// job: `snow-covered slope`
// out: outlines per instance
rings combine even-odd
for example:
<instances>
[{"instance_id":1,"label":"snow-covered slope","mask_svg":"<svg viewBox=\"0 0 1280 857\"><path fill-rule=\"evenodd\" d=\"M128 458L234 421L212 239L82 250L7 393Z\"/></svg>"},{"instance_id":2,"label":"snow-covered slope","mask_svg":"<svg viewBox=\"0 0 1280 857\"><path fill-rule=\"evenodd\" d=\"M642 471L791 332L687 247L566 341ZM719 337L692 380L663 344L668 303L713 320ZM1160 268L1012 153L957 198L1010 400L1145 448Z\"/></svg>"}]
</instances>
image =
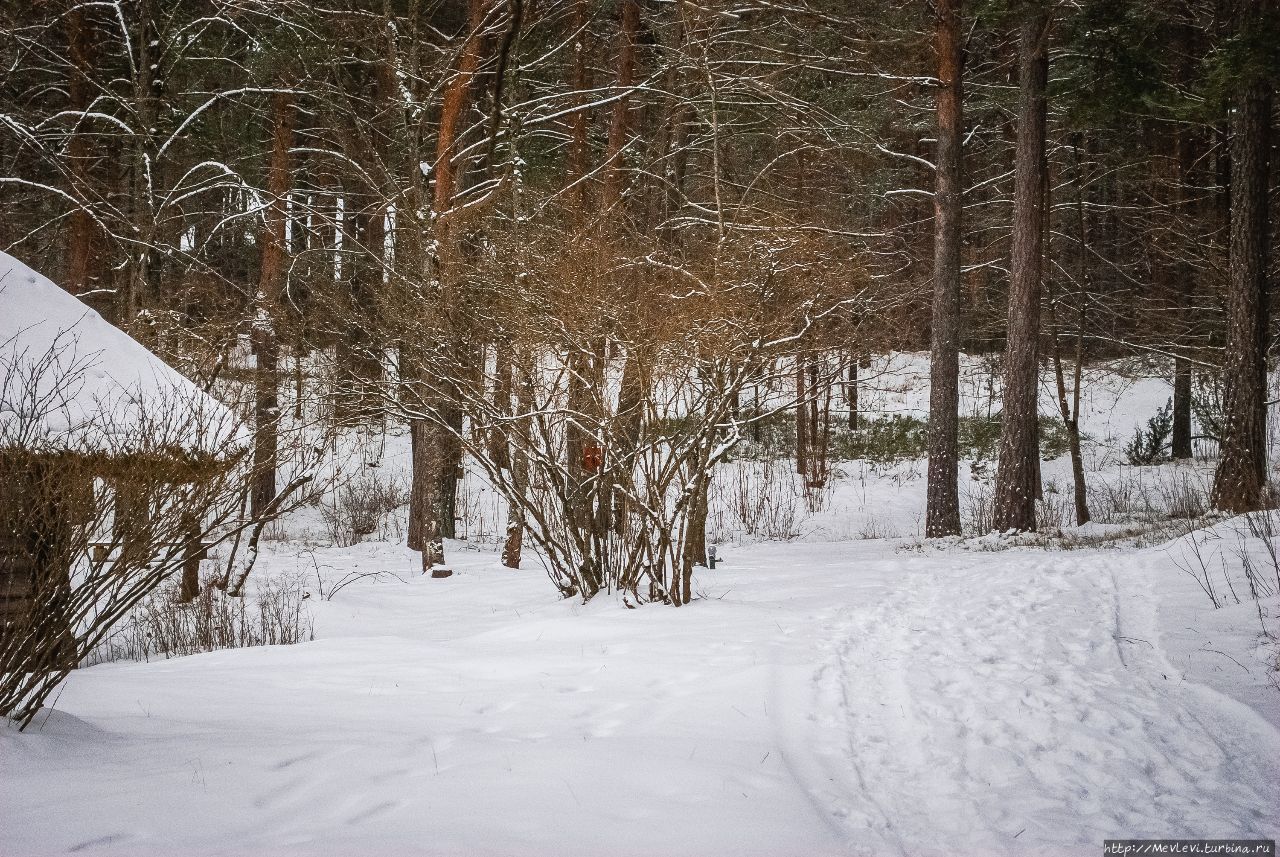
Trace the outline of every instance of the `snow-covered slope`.
<instances>
[{"instance_id":1,"label":"snow-covered slope","mask_svg":"<svg viewBox=\"0 0 1280 857\"><path fill-rule=\"evenodd\" d=\"M216 455L241 438L232 413L92 309L11 255L0 254L0 445L57 451L67 450L117 455L145 451L182 451Z\"/></svg>"}]
</instances>

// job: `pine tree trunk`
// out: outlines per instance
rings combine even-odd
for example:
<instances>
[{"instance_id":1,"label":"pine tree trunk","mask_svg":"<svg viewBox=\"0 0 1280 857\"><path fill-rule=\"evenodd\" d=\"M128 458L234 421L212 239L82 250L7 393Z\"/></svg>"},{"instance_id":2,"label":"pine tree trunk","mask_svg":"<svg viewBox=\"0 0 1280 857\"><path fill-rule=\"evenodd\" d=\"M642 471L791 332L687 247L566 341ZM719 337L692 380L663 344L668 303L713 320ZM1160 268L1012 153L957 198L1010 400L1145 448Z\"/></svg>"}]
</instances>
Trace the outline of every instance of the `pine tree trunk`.
<instances>
[{"instance_id":1,"label":"pine tree trunk","mask_svg":"<svg viewBox=\"0 0 1280 857\"><path fill-rule=\"evenodd\" d=\"M265 214L265 227L262 234L260 275L252 334L252 344L256 362L254 473L251 491L251 514L256 517L263 515L276 495L280 373L278 364L279 348L275 317L283 290L286 270L286 202L291 186L290 161L294 119L292 96L286 92L279 92L272 96L272 148L268 170L267 190L270 198Z\"/></svg>"},{"instance_id":2,"label":"pine tree trunk","mask_svg":"<svg viewBox=\"0 0 1280 857\"><path fill-rule=\"evenodd\" d=\"M641 225L644 230L657 230L659 240L670 241L676 237L668 222L681 204L681 190L676 181L675 160L684 144L684 130L686 101L682 96L682 81L686 70L678 63L669 63L666 70L661 112L656 123L656 162L662 164L662 181L640 181L648 199L646 207L646 218ZM684 49L683 19L678 10L672 17L670 28L671 38L668 44L674 56Z\"/></svg>"},{"instance_id":3,"label":"pine tree trunk","mask_svg":"<svg viewBox=\"0 0 1280 857\"><path fill-rule=\"evenodd\" d=\"M1266 480L1266 353L1267 319L1266 278L1269 231L1268 199L1271 92L1269 83L1256 71L1240 82L1231 119L1231 190L1227 334L1224 361L1224 385L1221 451L1211 497L1213 508L1236 513L1261 508ZM1257 25L1262 5L1254 0L1245 11L1244 29Z\"/></svg>"},{"instance_id":4,"label":"pine tree trunk","mask_svg":"<svg viewBox=\"0 0 1280 857\"><path fill-rule=\"evenodd\" d=\"M488 0L468 0L468 28L456 68L443 93L437 134L432 207L434 226L436 309L444 320L446 332L454 341L435 345L451 350L453 357L446 371L459 374L468 370L461 338L466 332L452 329L450 322L461 296L457 293L460 280L457 269L461 241L451 212L458 183L457 168L453 162L459 133L471 99L471 90L481 60L482 40L481 30L489 5ZM451 574L444 566L443 537L453 532L456 491L456 471L460 461L460 446L447 427L460 425L462 418L448 395L434 392L421 397L418 404L432 412L429 419L412 420L410 427L413 446L410 497L409 548L420 551L423 570L437 577ZM449 388L450 378L435 378L432 387ZM410 376L417 375L417 367L408 366Z\"/></svg>"},{"instance_id":5,"label":"pine tree trunk","mask_svg":"<svg viewBox=\"0 0 1280 857\"><path fill-rule=\"evenodd\" d=\"M531 383L527 373L527 362L523 359L517 360L507 346L502 346L505 354L502 364L499 386L503 389L502 402L505 410L518 420L523 420L531 407L532 399ZM501 554L501 562L507 568L520 569L525 527L525 514L523 508L516 502L509 501L504 545ZM528 457L525 445L519 439L509 444L504 436L503 441L512 490L515 495L524 496L527 489L529 477ZM521 428L513 427L512 432L522 432ZM519 422L513 421L513 426L520 426Z\"/></svg>"},{"instance_id":6,"label":"pine tree trunk","mask_svg":"<svg viewBox=\"0 0 1280 857\"><path fill-rule=\"evenodd\" d=\"M633 477L634 459L641 437L643 427L645 402L648 395L645 369L637 353L631 353L626 356L620 382L616 416L617 434L614 454L620 458L616 463L623 465L615 471L629 484ZM626 530L628 510L625 490L616 490L611 500L611 523L617 533L624 534Z\"/></svg>"},{"instance_id":7,"label":"pine tree trunk","mask_svg":"<svg viewBox=\"0 0 1280 857\"><path fill-rule=\"evenodd\" d=\"M936 97L937 130L936 183L934 198L934 286L932 316L931 379L928 438L929 450L926 537L938 537L960 534L958 487L959 335L959 304L962 220L962 137L963 133L962 54L959 13L962 0L939 0L936 4L936 47L939 84Z\"/></svg>"},{"instance_id":8,"label":"pine tree trunk","mask_svg":"<svg viewBox=\"0 0 1280 857\"><path fill-rule=\"evenodd\" d=\"M520 569L522 560L523 537L525 526L523 512L517 504L510 502L503 546L501 553L501 563L505 568ZM518 491L522 491L527 480L527 468L523 454L517 454L512 471L512 485Z\"/></svg>"},{"instance_id":9,"label":"pine tree trunk","mask_svg":"<svg viewBox=\"0 0 1280 857\"><path fill-rule=\"evenodd\" d=\"M188 523L184 530L185 541L183 548L183 555L179 593L179 602L188 603L194 600L200 594L200 584L199 575L200 561L203 557L201 539L201 529L198 521L193 520Z\"/></svg>"},{"instance_id":10,"label":"pine tree trunk","mask_svg":"<svg viewBox=\"0 0 1280 857\"><path fill-rule=\"evenodd\" d=\"M848 406L848 425L851 430L856 430L860 427L859 422L859 359L856 354L850 357L850 364L848 370L848 378L846 386L846 395Z\"/></svg>"},{"instance_id":11,"label":"pine tree trunk","mask_svg":"<svg viewBox=\"0 0 1280 857\"><path fill-rule=\"evenodd\" d=\"M494 369L495 381L492 396L492 405L495 414L508 418L511 416L513 388L512 384L513 366L510 346L503 342L498 342L494 348ZM485 445L487 454L496 468L509 471L512 469L510 450L506 430L502 428L490 428L488 432Z\"/></svg>"},{"instance_id":12,"label":"pine tree trunk","mask_svg":"<svg viewBox=\"0 0 1280 857\"><path fill-rule=\"evenodd\" d=\"M1043 197L1045 150L1049 15L1037 7L1019 27L1019 99L1018 134L1015 161L1015 194L1001 442L992 520L997 530L1035 531L1035 502L1039 480L1038 417L1038 366L1037 343L1040 331L1040 308L1044 220Z\"/></svg>"},{"instance_id":13,"label":"pine tree trunk","mask_svg":"<svg viewBox=\"0 0 1280 857\"><path fill-rule=\"evenodd\" d=\"M633 449L639 441L643 420L646 393L643 367L637 354L628 354L620 380L617 414L619 433L625 441L628 450Z\"/></svg>"},{"instance_id":14,"label":"pine tree trunk","mask_svg":"<svg viewBox=\"0 0 1280 857\"><path fill-rule=\"evenodd\" d=\"M1079 419L1081 408L1081 393L1084 353L1084 336L1087 302L1087 295L1082 295L1077 317L1077 324L1073 388L1072 418L1068 429L1073 475L1074 497L1077 525L1081 526L1091 521L1091 514L1088 507L1087 492L1081 446L1081 434L1079 430Z\"/></svg>"},{"instance_id":15,"label":"pine tree trunk","mask_svg":"<svg viewBox=\"0 0 1280 857\"><path fill-rule=\"evenodd\" d=\"M1190 361L1178 356L1175 360L1172 405L1171 457L1175 460L1185 460L1193 457L1192 432L1192 373ZM1199 206L1192 191L1195 165L1198 158L1198 131L1183 126L1178 132L1177 147L1178 172L1175 195L1177 214L1185 224L1195 224ZM1189 336L1192 321L1197 272L1195 266L1189 263L1184 249L1176 265L1178 333L1180 339ZM1194 52L1199 34L1194 27L1184 23L1180 28L1180 52L1183 58L1178 67L1178 85L1189 85L1195 74ZM1184 352L1189 346L1183 342Z\"/></svg>"},{"instance_id":16,"label":"pine tree trunk","mask_svg":"<svg viewBox=\"0 0 1280 857\"><path fill-rule=\"evenodd\" d=\"M579 213L586 212L589 199L586 179L589 161L589 142L588 131L590 120L587 93L591 85L590 66L588 62L590 6L590 0L575 0L573 8L573 26L576 34L573 53L572 78L574 111L570 119L570 141L568 161L569 184L574 184L573 198L575 202L574 209Z\"/></svg>"},{"instance_id":17,"label":"pine tree trunk","mask_svg":"<svg viewBox=\"0 0 1280 857\"><path fill-rule=\"evenodd\" d=\"M1091 518L1087 503L1087 489L1085 479L1078 419L1080 404L1080 388L1082 376L1083 342L1083 329L1086 317L1085 308L1085 296L1081 295L1081 303L1077 318L1076 350L1072 394L1068 395L1059 337L1060 331L1056 300L1053 293L1053 277L1046 277L1046 286L1049 292L1050 337L1054 375L1060 415L1067 433L1073 478L1074 506L1077 526L1087 523Z\"/></svg>"},{"instance_id":18,"label":"pine tree trunk","mask_svg":"<svg viewBox=\"0 0 1280 857\"><path fill-rule=\"evenodd\" d=\"M1182 347L1193 268L1185 260L1185 253L1179 253L1177 224L1187 205L1184 189L1190 167L1187 134L1180 128L1164 152L1158 146L1152 156L1155 165L1152 170L1156 203L1169 212L1170 229L1152 244L1152 278L1158 295L1170 304L1175 323L1170 340L1176 349ZM1174 396L1172 400L1172 434L1170 438L1170 457L1176 459L1192 458L1192 404L1190 400L1190 365L1184 358L1174 357Z\"/></svg>"},{"instance_id":19,"label":"pine tree trunk","mask_svg":"<svg viewBox=\"0 0 1280 857\"><path fill-rule=\"evenodd\" d=\"M438 512L440 533L443 538L457 538L457 509L458 483L463 471L463 448L460 440L464 425L464 416L461 409L452 401L439 407L446 426L441 432L436 442L439 462L437 495L439 504ZM465 365L461 359L458 365Z\"/></svg>"},{"instance_id":20,"label":"pine tree trunk","mask_svg":"<svg viewBox=\"0 0 1280 857\"><path fill-rule=\"evenodd\" d=\"M796 357L796 403L795 416L796 438L796 471L801 477L805 477L808 471L808 452L809 448L808 425L806 406L808 395L804 361L802 357Z\"/></svg>"},{"instance_id":21,"label":"pine tree trunk","mask_svg":"<svg viewBox=\"0 0 1280 857\"><path fill-rule=\"evenodd\" d=\"M253 457L253 475L251 491L251 513L255 518L264 515L276 495L279 403L278 390L280 381L278 340L270 318L263 313L255 322L252 338L252 346L256 362L255 377L255 427Z\"/></svg>"},{"instance_id":22,"label":"pine tree trunk","mask_svg":"<svg viewBox=\"0 0 1280 857\"><path fill-rule=\"evenodd\" d=\"M591 393L594 386L593 373L590 357L581 349L575 349L566 358L568 373L566 404L569 415L565 432L565 463L568 480L567 489L567 498L573 507L575 526L585 531L593 517L593 510L588 507L587 486L593 475L585 466L589 447L595 444L594 436L587 426L594 410L591 405Z\"/></svg>"},{"instance_id":23,"label":"pine tree trunk","mask_svg":"<svg viewBox=\"0 0 1280 857\"><path fill-rule=\"evenodd\" d=\"M129 252L130 261L120 295L119 316L122 323L129 325L138 314L143 295L149 284L152 249L156 228L152 193L153 175L149 153L151 135L158 114L154 89L155 61L152 54L153 28L151 18L151 0L140 0L137 13L138 25L134 37L138 52L134 82L135 119L131 199L134 243Z\"/></svg>"},{"instance_id":24,"label":"pine tree trunk","mask_svg":"<svg viewBox=\"0 0 1280 857\"><path fill-rule=\"evenodd\" d=\"M76 207L68 217L66 274L63 285L74 294L82 294L97 287L102 271L99 227L84 207ZM78 5L66 13L65 24L67 30L68 50L71 67L67 77L68 109L80 114L89 108L91 98L88 76L94 62L95 35L84 6ZM94 195L90 182L90 165L92 157L92 146L83 121L79 121L69 135L66 147L72 192L86 207Z\"/></svg>"},{"instance_id":25,"label":"pine tree trunk","mask_svg":"<svg viewBox=\"0 0 1280 857\"><path fill-rule=\"evenodd\" d=\"M1089 290L1090 280L1088 261L1085 250L1088 245L1088 220L1085 215L1084 180L1083 169L1080 163L1078 144L1073 144L1076 165L1075 194L1076 225L1078 232L1076 247L1077 280L1079 289L1076 322L1075 347L1071 406L1067 409L1063 395L1060 362L1057 371L1059 377L1060 401L1067 427L1073 475L1074 501L1077 525L1082 525L1092 520L1088 506L1087 489L1084 472L1079 425L1083 372L1085 332L1090 296ZM1057 345L1055 332L1055 350Z\"/></svg>"},{"instance_id":26,"label":"pine tree trunk","mask_svg":"<svg viewBox=\"0 0 1280 857\"><path fill-rule=\"evenodd\" d=\"M818 398L819 380L819 370L816 360L810 360L808 365L810 400L807 407L807 427L805 433L808 444L806 455L807 471L805 477L806 488L817 489L824 487L827 476L826 468L829 436L827 419L829 415L830 393L830 385L824 385L823 406L819 406Z\"/></svg>"},{"instance_id":27,"label":"pine tree trunk","mask_svg":"<svg viewBox=\"0 0 1280 857\"><path fill-rule=\"evenodd\" d=\"M1175 358L1174 371L1172 415L1171 456L1174 460L1184 460L1192 458L1192 431L1191 410L1192 388L1192 371L1189 361L1183 358Z\"/></svg>"},{"instance_id":28,"label":"pine tree trunk","mask_svg":"<svg viewBox=\"0 0 1280 857\"><path fill-rule=\"evenodd\" d=\"M347 238L357 249L349 258L349 274L340 285L344 301L345 329L341 331L336 344L337 366L343 377L334 405L335 419L342 425L358 426L381 417L381 406L377 399L376 390L382 379L383 369L380 351L375 338L377 297L384 285L386 230L386 211L380 205L346 216L345 221L353 226Z\"/></svg>"},{"instance_id":29,"label":"pine tree trunk","mask_svg":"<svg viewBox=\"0 0 1280 857\"><path fill-rule=\"evenodd\" d=\"M630 100L626 93L633 86L636 42L640 23L640 0L622 0L620 31L620 41L615 84L621 95L614 103L610 123L606 156L603 201L604 208L611 209L620 201L625 187L625 172L623 160L623 151L628 137Z\"/></svg>"}]
</instances>

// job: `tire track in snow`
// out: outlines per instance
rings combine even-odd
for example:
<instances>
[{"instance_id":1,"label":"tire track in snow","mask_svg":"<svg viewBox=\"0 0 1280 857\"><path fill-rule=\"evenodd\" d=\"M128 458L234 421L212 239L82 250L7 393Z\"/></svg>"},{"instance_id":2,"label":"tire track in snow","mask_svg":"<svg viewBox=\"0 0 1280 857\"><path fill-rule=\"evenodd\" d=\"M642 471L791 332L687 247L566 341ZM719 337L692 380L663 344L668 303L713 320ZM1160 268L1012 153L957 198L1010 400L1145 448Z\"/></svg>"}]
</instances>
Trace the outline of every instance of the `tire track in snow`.
<instances>
[{"instance_id":1,"label":"tire track in snow","mask_svg":"<svg viewBox=\"0 0 1280 857\"><path fill-rule=\"evenodd\" d=\"M1124 614L1120 586L1106 555L1052 559L1011 552L980 561L897 563L878 602L845 611L809 688L814 712L794 770L828 817L838 818L850 847L908 854L953 853L956 848L1006 854L1072 846L1091 854L1104 838L1142 836L1275 835L1265 822L1273 806L1280 768L1252 757L1246 736L1255 734L1230 704L1164 679L1154 638L1146 655L1125 640L1134 620Z\"/></svg>"}]
</instances>

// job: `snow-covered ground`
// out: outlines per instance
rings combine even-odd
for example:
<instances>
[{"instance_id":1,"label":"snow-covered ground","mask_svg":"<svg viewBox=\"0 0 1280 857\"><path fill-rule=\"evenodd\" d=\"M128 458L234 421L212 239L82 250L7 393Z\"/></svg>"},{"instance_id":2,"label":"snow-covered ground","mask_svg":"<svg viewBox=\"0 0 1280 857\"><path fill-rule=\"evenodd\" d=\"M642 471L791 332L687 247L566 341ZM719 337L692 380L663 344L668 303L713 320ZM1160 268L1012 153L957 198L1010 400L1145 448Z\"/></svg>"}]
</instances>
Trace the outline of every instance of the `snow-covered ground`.
<instances>
[{"instance_id":1,"label":"snow-covered ground","mask_svg":"<svg viewBox=\"0 0 1280 857\"><path fill-rule=\"evenodd\" d=\"M1266 667L1249 642L1249 608L1227 611L1244 633L1222 640L1224 673L1164 644L1159 622L1196 608L1194 585L1165 552L895 551L896 543L870 540L840 544L770 544L735 550L717 571L699 576L704 598L686 608L629 610L607 599L584 606L557 600L538 571L507 571L488 553L459 551L455 578L364 581L314 605L318 640L299 646L225 651L156 663L103 665L74 673L51 716L24 734L3 734L0 853L22 856L81 850L117 854L1096 854L1104 837L1275 836L1280 779L1280 736L1273 710L1249 708L1244 668L1262 704ZM330 577L350 567L412 567L400 548L370 544L272 560L305 571L315 561Z\"/></svg>"},{"instance_id":2,"label":"snow-covered ground","mask_svg":"<svg viewBox=\"0 0 1280 857\"><path fill-rule=\"evenodd\" d=\"M1098 854L1103 838L1276 837L1280 829L1280 693L1263 626L1273 630L1280 598L1248 599L1241 556L1275 577L1266 543L1235 519L1204 530L1068 551L1014 545L988 536L938 544L920 540L924 470L918 461L883 467L848 462L814 513L797 494L795 540L767 542L724 526L723 565L696 577L697 600L686 607L629 609L607 596L585 605L560 600L531 556L522 571L503 569L485 541L449 544L455 577L438 581L411 574L416 558L389 540L327 547L316 509L290 522L291 540L271 543L256 574L306 587L317 639L301 645L230 650L165 661L105 664L74 672L57 700L25 733L0 729L0 856L21 857L78 851L117 855L885 855ZM1086 400L1090 483L1100 494L1133 493L1183 478L1204 479L1206 468L1123 468L1113 450L1167 398L1167 383L1105 376ZM867 390L868 409L909 411L920 406L908 356ZM491 532L501 513L479 484L467 488L472 536ZM727 469L719 514L728 519L741 462ZM1194 575L1207 570L1224 606L1216 610ZM1070 472L1062 461L1046 463L1045 477L1067 486ZM386 458L392 471L403 455L393 437ZM1107 534L1109 525L1089 525L1079 539ZM966 491L982 490L966 469Z\"/></svg>"}]
</instances>

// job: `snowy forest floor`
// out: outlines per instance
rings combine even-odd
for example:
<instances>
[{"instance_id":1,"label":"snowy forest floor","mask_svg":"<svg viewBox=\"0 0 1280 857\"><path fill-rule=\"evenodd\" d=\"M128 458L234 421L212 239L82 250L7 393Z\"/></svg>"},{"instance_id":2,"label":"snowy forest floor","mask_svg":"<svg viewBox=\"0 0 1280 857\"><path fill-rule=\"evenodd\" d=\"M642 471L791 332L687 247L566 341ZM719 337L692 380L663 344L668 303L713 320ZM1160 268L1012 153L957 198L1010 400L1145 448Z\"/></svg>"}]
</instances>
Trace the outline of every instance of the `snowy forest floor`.
<instances>
[{"instance_id":1,"label":"snowy forest floor","mask_svg":"<svg viewBox=\"0 0 1280 857\"><path fill-rule=\"evenodd\" d=\"M699 577L704 597L687 608L629 610L606 598L585 606L558 600L539 571L505 571L488 552L459 551L455 578L365 581L315 605L316 641L301 645L223 651L149 664L106 664L74 673L52 712L23 733L0 736L0 854L85 852L121 854L1095 854L1107 837L1273 837L1280 784L1280 734L1251 602L1213 611L1193 580L1170 563L1170 546L1133 551L936 550L897 539L822 544L766 544L732 551L725 565ZM332 580L354 567L409 567L403 549L373 543L306 554L277 550L269 559L276 568L319 565Z\"/></svg>"},{"instance_id":2,"label":"snowy forest floor","mask_svg":"<svg viewBox=\"0 0 1280 857\"><path fill-rule=\"evenodd\" d=\"M1030 545L994 535L932 543L918 538L924 503L923 462L844 462L817 511L778 481L787 463L738 462L726 468L709 523L725 562L695 577L696 600L688 606L630 608L607 596L585 605L560 599L532 555L519 572L500 567L491 540L503 513L482 485L464 484L469 542L449 543L452 579L423 579L394 526L365 543L336 547L317 509L304 509L268 541L254 581L285 581L303 590L316 639L299 645L233 649L147 663L119 661L77 670L26 732L0 728L0 856L23 857L72 852L119 855L893 855L1098 854L1104 838L1276 837L1280 789L1280 706L1274 641L1280 597L1248 598L1246 561L1280 588L1276 530L1260 535L1240 519L1153 526L1186 487L1207 485L1209 463L1136 469L1121 465L1123 443L1168 396L1168 382L1102 373L1091 380L1085 402L1087 477L1100 521ZM918 414L927 397L927 364L908 354L869 372L864 403L871 412ZM961 468L966 519L979 520L991 468L967 463ZM1046 495L1069 518L1069 467L1062 458L1045 464ZM742 494L773 499L754 532L734 510ZM392 437L379 460L392 475L408 466L405 439ZM975 412L996 393L975 372L964 405Z\"/></svg>"}]
</instances>

